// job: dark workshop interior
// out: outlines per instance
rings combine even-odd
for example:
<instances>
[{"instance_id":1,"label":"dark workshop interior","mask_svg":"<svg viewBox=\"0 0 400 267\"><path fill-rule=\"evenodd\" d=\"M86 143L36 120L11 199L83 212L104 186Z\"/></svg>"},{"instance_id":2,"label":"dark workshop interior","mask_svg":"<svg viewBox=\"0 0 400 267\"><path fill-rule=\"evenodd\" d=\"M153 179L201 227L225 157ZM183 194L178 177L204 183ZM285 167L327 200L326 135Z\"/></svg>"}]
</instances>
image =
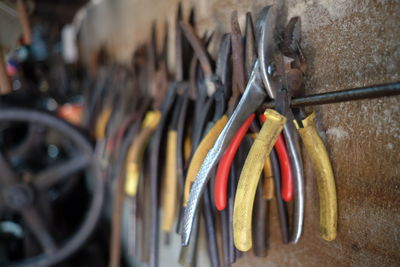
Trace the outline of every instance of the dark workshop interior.
<instances>
[{"instance_id":1,"label":"dark workshop interior","mask_svg":"<svg viewBox=\"0 0 400 267\"><path fill-rule=\"evenodd\" d=\"M27 267L147 267L324 266L400 266L400 2L393 0L125 0L0 0L0 266Z\"/></svg>"}]
</instances>

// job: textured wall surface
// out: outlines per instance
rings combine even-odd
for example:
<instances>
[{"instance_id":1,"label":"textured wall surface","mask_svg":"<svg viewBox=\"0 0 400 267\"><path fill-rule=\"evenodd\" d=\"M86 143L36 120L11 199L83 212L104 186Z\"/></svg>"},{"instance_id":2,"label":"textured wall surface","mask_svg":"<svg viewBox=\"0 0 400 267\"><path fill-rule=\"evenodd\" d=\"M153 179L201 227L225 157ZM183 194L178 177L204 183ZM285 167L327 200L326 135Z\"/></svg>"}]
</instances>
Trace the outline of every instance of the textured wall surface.
<instances>
[{"instance_id":1,"label":"textured wall surface","mask_svg":"<svg viewBox=\"0 0 400 267\"><path fill-rule=\"evenodd\" d=\"M270 229L271 235L269 256L257 259L250 251L235 266L400 266L400 97L386 98L320 106L312 108L316 112L318 129L326 144L330 154L336 178L339 210L338 235L336 241L326 242L319 237L319 203L315 177L306 154L304 154L306 181L306 206L304 234L298 245L281 245L275 202L271 206ZM306 93L323 92L400 80L400 2L380 0L324 0L288 0L279 2L282 10L282 20L298 14L302 20L303 38L302 45L308 62ZM161 30L163 21L168 21L172 31L177 1L134 0L104 1L90 10L82 28L82 43L88 58L95 49L104 44L114 59L127 63L135 45L148 39L152 20L156 20ZM215 30L218 37L229 28L229 19L232 10L238 10L243 23L245 11L252 11L255 19L262 7L272 1L197 0L183 2L186 15L192 5L195 9L199 31ZM162 263L175 265L173 247L162 252ZM205 251L201 256L203 263L207 261Z\"/></svg>"},{"instance_id":2,"label":"textured wall surface","mask_svg":"<svg viewBox=\"0 0 400 267\"><path fill-rule=\"evenodd\" d=\"M20 25L18 20L18 16L17 12L13 9L9 8L9 6L2 2L0 2L0 47L6 51L12 48L15 48L18 39L21 33Z\"/></svg>"}]
</instances>

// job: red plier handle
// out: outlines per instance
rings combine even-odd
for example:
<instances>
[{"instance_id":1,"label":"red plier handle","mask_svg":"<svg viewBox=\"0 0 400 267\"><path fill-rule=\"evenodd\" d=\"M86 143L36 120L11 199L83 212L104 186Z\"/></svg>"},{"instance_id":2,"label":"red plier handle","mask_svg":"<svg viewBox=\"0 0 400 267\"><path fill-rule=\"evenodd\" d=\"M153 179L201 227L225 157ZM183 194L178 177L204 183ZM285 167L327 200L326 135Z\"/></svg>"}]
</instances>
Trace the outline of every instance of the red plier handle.
<instances>
[{"instance_id":1,"label":"red plier handle","mask_svg":"<svg viewBox=\"0 0 400 267\"><path fill-rule=\"evenodd\" d=\"M232 162L242 141L248 130L255 116L253 113L243 124L236 133L229 146L220 160L217 171L215 185L215 202L216 208L220 211L225 209L227 201L227 187L229 174ZM280 163L282 181L281 190L282 198L287 202L291 201L293 197L293 184L292 171L288 154L284 140L281 134L276 141L275 145ZM266 119L265 115L261 115L260 118L264 124Z\"/></svg>"},{"instance_id":2,"label":"red plier handle","mask_svg":"<svg viewBox=\"0 0 400 267\"><path fill-rule=\"evenodd\" d=\"M255 117L255 114L252 114L242 125L236 133L229 146L222 157L219 163L216 176L215 185L215 202L216 208L220 211L224 210L226 206L227 196L227 191L228 179L231 166L238 149L252 122Z\"/></svg>"}]
</instances>

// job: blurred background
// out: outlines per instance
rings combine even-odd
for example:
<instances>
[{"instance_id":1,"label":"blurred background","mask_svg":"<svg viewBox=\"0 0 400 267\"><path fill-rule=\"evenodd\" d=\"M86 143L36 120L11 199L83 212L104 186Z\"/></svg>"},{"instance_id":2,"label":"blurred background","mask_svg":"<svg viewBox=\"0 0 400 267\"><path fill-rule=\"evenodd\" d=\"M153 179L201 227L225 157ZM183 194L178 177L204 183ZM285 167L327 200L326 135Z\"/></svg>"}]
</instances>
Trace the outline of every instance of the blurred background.
<instances>
[{"instance_id":1,"label":"blurred background","mask_svg":"<svg viewBox=\"0 0 400 267\"><path fill-rule=\"evenodd\" d=\"M12 164L27 177L36 175L43 166L52 166L86 153L79 150L83 142L100 150L99 140L95 133L95 122L101 115L92 100L102 77L110 76L111 92L119 91L127 100L115 108L128 114L143 93L136 90L131 76L133 54L151 39L151 26L156 25L158 49L162 49L162 41L168 28L168 68L173 72L174 64L175 20L179 0L28 0L24 1L0 0L0 53L3 64L3 74L0 107L23 108L44 111L75 125L74 131L89 137L83 141L57 124L45 124L49 129L24 125L20 122L0 127L1 143L12 157ZM314 107L318 130L328 148L336 179L339 211L337 240L330 242L323 241L319 236L319 204L315 177L307 155L303 154L306 178L306 209L303 238L298 245L285 245L280 242L279 228L275 204L271 204L269 224L270 241L268 256L261 258L247 252L232 266L400 266L400 178L400 96ZM400 81L400 2L387 0L285 0L275 2L283 10L281 20L285 21L294 16L300 16L302 25L302 46L308 65L305 82L306 94L309 94ZM40 210L44 226L59 240L69 240L76 233L89 210L93 209L91 197L97 195L96 172L87 168L76 173L69 179L46 193L44 199L52 198L51 204L42 204ZM246 12L251 12L256 19L263 7L274 2L270 0L182 0L184 19L194 10L197 31L200 36L207 31L215 33L208 52L215 58L221 36L230 30L230 17L233 10L238 11L240 25L243 30ZM76 253L59 254L54 266L108 266L115 181L105 178L102 209L94 215L90 237L71 245ZM0 266L30 258L43 260L38 244L21 216L2 210L0 220ZM177 266L180 248L180 236L172 234L168 245L160 238L160 266ZM124 217L121 266L145 266L139 257L129 254L129 220ZM201 226L197 260L197 266L211 266L208 259L204 230ZM13 153L30 135L32 140L41 140L38 146ZM100 104L112 98L108 93L101 93L98 97ZM64 144L65 136L71 137L71 142ZM105 173L105 177L116 175Z\"/></svg>"}]
</instances>

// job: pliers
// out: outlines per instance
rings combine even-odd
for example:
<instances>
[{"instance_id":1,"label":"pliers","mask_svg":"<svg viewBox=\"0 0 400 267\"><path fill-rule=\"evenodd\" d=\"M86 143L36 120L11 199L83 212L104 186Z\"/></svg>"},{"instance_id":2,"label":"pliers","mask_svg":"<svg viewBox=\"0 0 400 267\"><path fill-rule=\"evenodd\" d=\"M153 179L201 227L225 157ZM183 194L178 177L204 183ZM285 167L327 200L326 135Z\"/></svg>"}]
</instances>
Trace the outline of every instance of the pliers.
<instances>
[{"instance_id":1,"label":"pliers","mask_svg":"<svg viewBox=\"0 0 400 267\"><path fill-rule=\"evenodd\" d=\"M198 38L195 38L193 30L186 24L181 24L183 30L198 57L205 76L205 81L207 92L214 91L211 97L214 104L214 113L212 116L211 121L207 123L201 132L204 137L199 144L191 160L188 171L185 183L185 192L187 197L192 182L198 170L199 166L215 139L219 134L227 120L225 114L225 96L228 87L227 83L229 75L230 43L230 35L224 35L221 41L220 48L216 64L215 72L210 72L211 64L208 60L204 46L200 43ZM212 256L211 259L213 266L219 266L218 252L216 240L213 214L210 195L207 188L204 195L204 215L206 222L206 227L209 245L209 251ZM203 119L200 119L200 124L202 124ZM198 143L199 139L193 142ZM202 117L205 119L208 117ZM210 87L215 87L210 89Z\"/></svg>"},{"instance_id":2,"label":"pliers","mask_svg":"<svg viewBox=\"0 0 400 267\"><path fill-rule=\"evenodd\" d=\"M259 25L261 46L259 50L260 62L264 65L262 77L271 98L275 98L278 111L266 110L267 119L250 151L242 171L235 200L234 219L234 238L236 247L241 250L246 251L252 247L251 226L252 212L254 197L260 173L266 157L272 150L272 143L283 129L290 150L295 153L291 153L294 167L300 170L301 164L299 152L294 130L294 121L308 150L318 174L318 184L320 196L321 215L320 220L322 237L327 240L335 239L336 233L337 205L336 200L336 190L332 170L326 150L313 125L313 115L303 120L302 112L289 109L290 97L288 91L292 86L288 81L296 77L296 73L286 72L286 60L283 55L278 49L275 36L276 10L269 8L262 12ZM292 242L296 242L300 236L301 230L297 227L302 224L302 216L298 216L299 212L303 213L304 199L301 194L303 189L303 181L299 179L298 172L295 176L296 190L295 195L296 199L295 204L294 231L292 235ZM297 117L292 113L296 111ZM299 203L303 205L299 207Z\"/></svg>"},{"instance_id":3,"label":"pliers","mask_svg":"<svg viewBox=\"0 0 400 267\"><path fill-rule=\"evenodd\" d=\"M274 45L276 42L275 36L276 10L271 7L266 7L261 14L257 24L258 32L258 52L261 75L266 90L270 98L275 99L277 92L282 85L280 80L268 78L269 72L273 72L274 65L272 60L276 52ZM251 215L243 213L244 209L252 207L253 203L256 185L255 181L258 179L254 166L256 161L262 159L261 155L257 155L259 156L246 164L252 164L253 168L243 168L251 173L242 172L241 177L249 177L253 174L253 178L245 179L241 179L242 183L239 182L238 190L235 202L235 211L234 228L236 223L236 229L243 227L240 231L237 230L235 234L235 244L238 249L243 250L248 250L251 246ZM297 138L294 127L289 117L289 122L284 124L283 131L289 151L290 159L293 170L295 195L293 218L293 224L291 238L291 242L297 243L301 235L304 213L304 186L302 165ZM264 136L260 135L258 136L260 140L265 139L261 142L269 141L274 138L268 130ZM270 115L276 119L276 130L279 130L279 126L283 121L279 118L278 114ZM263 158L270 152L265 146ZM241 196L245 198L242 203L238 202ZM253 181L252 185L246 183L247 179ZM274 126L273 121L270 121L270 130ZM252 190L242 190L249 186ZM258 153L255 149L253 153ZM250 159L253 154L249 154ZM264 162L260 162L260 167ZM263 129L268 126L264 125ZM242 219L238 218L244 216Z\"/></svg>"},{"instance_id":4,"label":"pliers","mask_svg":"<svg viewBox=\"0 0 400 267\"><path fill-rule=\"evenodd\" d=\"M245 122L236 133L221 159L218 166L217 170L215 186L215 204L218 210L223 211L226 206L226 196L228 180L228 177L231 165L240 144L251 125L255 117L255 114L251 114L249 118ZM291 201L293 197L293 191L292 172L288 154L285 143L282 136L279 136L275 146L278 152L282 174L282 197L287 202ZM255 62L254 58L256 57L255 52L251 47L254 43L254 34L253 25L250 14L248 13L246 27L246 47L246 53L246 62L250 65ZM238 56L234 57L233 69L234 79L244 75L244 71L241 67L242 72L236 71L234 70L244 64L237 60ZM232 36L240 35L240 29L238 23L233 22L232 31L233 32ZM244 48L238 48L238 45L233 45L233 50L235 55L235 51L243 49ZM236 91L234 87L232 92ZM234 40L238 38L231 38ZM230 101L231 104L234 101ZM240 81L241 79L236 79Z\"/></svg>"},{"instance_id":5,"label":"pliers","mask_svg":"<svg viewBox=\"0 0 400 267\"><path fill-rule=\"evenodd\" d=\"M192 136L190 142L186 142L186 146L191 145L190 149L186 148L186 153L188 153L186 162L189 164L201 140L201 138L212 110L213 98L209 96L205 87L198 57L194 53L190 66L189 81L190 79L190 94L191 98L195 99L193 116L192 121ZM196 257L197 247L197 240L199 229L199 218L196 217L193 228L194 234L193 242L187 247L182 247L180 252L179 263L184 266L192 266ZM212 35L205 34L202 40L206 49L212 38ZM182 205L180 209L180 212L177 231L180 235L181 232L181 222L184 206ZM210 252L210 258L216 258L214 250L212 256ZM186 164L184 174L187 173L188 166ZM184 190L181 196L183 205ZM208 240L211 244L213 240L209 239ZM187 180L187 176L185 175L185 181Z\"/></svg>"},{"instance_id":6,"label":"pliers","mask_svg":"<svg viewBox=\"0 0 400 267\"><path fill-rule=\"evenodd\" d=\"M211 63L208 58L206 51L199 38L198 38L189 24L181 23L181 26L185 35L191 44L198 58L205 76L206 89L211 101L215 100L218 103L214 106L217 109L212 120L215 125L209 129L206 129L207 134L200 142L190 162L184 189L184 198L183 202L185 207L188 198L191 185L193 183L201 163L205 156L224 126L227 120L226 116L221 116L224 112L225 101L223 94L223 90L216 91L215 79L224 79L221 75L227 75L221 73L214 76L212 69ZM220 66L225 66L220 72L226 72L227 61L228 57L221 53L219 53L220 57L218 61ZM230 50L230 43L225 42L225 47L223 53L227 54ZM202 131L196 131L193 141L196 143L199 138ZM206 112L202 111L203 116L204 116L202 121L207 118ZM206 103L206 107L212 103Z\"/></svg>"},{"instance_id":7,"label":"pliers","mask_svg":"<svg viewBox=\"0 0 400 267\"><path fill-rule=\"evenodd\" d=\"M226 75L225 71L228 64L228 57L221 55L217 61L217 75L213 74L212 65L202 40L196 35L193 28L187 23L181 22L180 26L186 38L191 45L200 64L202 72L198 73L201 81L196 99L196 109L201 107L201 112L195 112L194 124L192 142L192 151L193 155L190 161L189 169L186 176L185 184L185 188L190 187L191 178L190 174L196 166L197 158L202 158L202 151L207 150L207 140L213 136L213 132L218 131L218 126L225 121L219 117L224 113L224 106L223 89L217 86L218 82L224 80ZM213 266L219 266L219 259L213 213L209 194L207 191L204 196L203 214L206 224L206 228L208 239L208 247L211 262ZM181 253L180 262L187 263L189 256L193 255L193 246L188 249L182 249ZM214 114L212 117L212 122L206 123L209 119L213 107L215 107ZM200 142L201 138L206 133L206 137ZM222 42L222 46L226 46L226 42ZM195 225L198 225L197 219L195 219ZM218 81L214 81L217 77ZM214 122L216 125L214 128Z\"/></svg>"},{"instance_id":8,"label":"pliers","mask_svg":"<svg viewBox=\"0 0 400 267\"><path fill-rule=\"evenodd\" d=\"M177 94L172 113L168 132L166 148L165 177L164 185L162 186L163 202L163 211L162 230L167 233L171 232L175 217L179 196L183 193L184 172L185 160L183 154L183 148L185 133L185 123L190 102L189 87L189 83L185 81L185 72L183 68L184 62L183 62L185 46L189 46L183 38L182 31L179 24L182 20L182 7L179 3L175 24L175 81L177 84ZM188 57L192 56L189 53Z\"/></svg>"},{"instance_id":9,"label":"pliers","mask_svg":"<svg viewBox=\"0 0 400 267\"><path fill-rule=\"evenodd\" d=\"M141 170L141 164L144 152L153 134L154 133L161 118L161 100L165 93L166 88L167 72L165 65L161 63L157 64L157 53L155 49L156 45L155 36L155 29L153 26L152 33L152 40L148 48L147 55L149 59L148 70L149 77L156 76L148 85L152 102L152 110L147 111L141 126L140 132L131 145L128 152L126 164L126 174L125 193L129 196L136 196Z\"/></svg>"},{"instance_id":10,"label":"pliers","mask_svg":"<svg viewBox=\"0 0 400 267\"><path fill-rule=\"evenodd\" d=\"M257 60L254 65L252 73L250 77L243 95L224 128L205 158L190 192L190 196L184 216L184 226L182 236L182 243L185 247L189 242L193 220L196 213L200 198L214 167L215 167L218 161L223 154L241 125L246 121L249 116L255 112L268 96L267 91L263 88L268 86L268 84L263 84L262 78L260 77L264 66L260 66L260 60ZM297 213L301 219L295 221L299 224L301 221L301 224L296 226L296 229L301 229L302 221L302 208L301 211ZM300 204L304 205L302 191L301 189L300 200Z\"/></svg>"},{"instance_id":11,"label":"pliers","mask_svg":"<svg viewBox=\"0 0 400 267\"><path fill-rule=\"evenodd\" d=\"M150 190L150 197L149 201L150 205L149 214L150 221L149 234L149 266L158 266L158 243L159 237L158 233L159 225L159 212L158 208L159 198L159 192L160 168L161 147L163 146L166 127L169 120L170 111L176 97L177 84L175 83L168 84L167 80L166 53L166 47L165 43L160 64L154 64L155 60L157 57L155 41L155 32L153 29L152 40L148 55L149 57L149 72L154 74L155 78L149 80L148 88L153 96L153 111L161 114L156 128L153 133L152 138L150 141L149 152L150 157L149 162L150 172L149 176Z\"/></svg>"}]
</instances>

